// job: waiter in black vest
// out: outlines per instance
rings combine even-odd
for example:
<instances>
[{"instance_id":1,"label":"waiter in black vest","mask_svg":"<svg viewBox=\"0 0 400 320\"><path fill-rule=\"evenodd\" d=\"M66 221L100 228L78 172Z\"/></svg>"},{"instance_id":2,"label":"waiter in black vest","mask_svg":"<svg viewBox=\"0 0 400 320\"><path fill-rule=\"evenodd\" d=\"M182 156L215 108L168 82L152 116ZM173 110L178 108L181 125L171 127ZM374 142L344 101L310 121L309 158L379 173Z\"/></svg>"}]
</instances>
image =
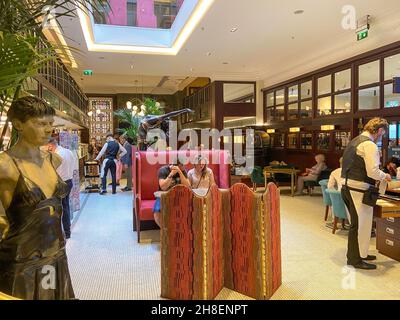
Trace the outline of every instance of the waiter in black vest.
<instances>
[{"instance_id":1,"label":"waiter in black vest","mask_svg":"<svg viewBox=\"0 0 400 320\"><path fill-rule=\"evenodd\" d=\"M364 203L363 199L366 191L372 186L375 186L377 182L387 181L391 181L391 176L379 169L380 163L380 154L377 144L385 134L388 128L388 122L384 119L378 118L374 118L367 123L362 134L350 142L343 155L343 165L341 174L343 186L342 191L342 195L350 216L351 223L348 238L347 264L356 268L370 270L376 269L376 265L364 261L376 261L376 256L368 255L368 251L370 243L373 218L373 207Z\"/></svg>"},{"instance_id":2,"label":"waiter in black vest","mask_svg":"<svg viewBox=\"0 0 400 320\"><path fill-rule=\"evenodd\" d=\"M125 155L127 151L123 146L114 139L112 133L106 135L106 142L98 155L95 160L99 161L104 154L105 158L103 162L101 171L102 185L102 190L99 194L103 195L107 193L107 178L108 170L110 170L112 178L112 193L115 194L116 192L116 170L117 160Z\"/></svg>"}]
</instances>

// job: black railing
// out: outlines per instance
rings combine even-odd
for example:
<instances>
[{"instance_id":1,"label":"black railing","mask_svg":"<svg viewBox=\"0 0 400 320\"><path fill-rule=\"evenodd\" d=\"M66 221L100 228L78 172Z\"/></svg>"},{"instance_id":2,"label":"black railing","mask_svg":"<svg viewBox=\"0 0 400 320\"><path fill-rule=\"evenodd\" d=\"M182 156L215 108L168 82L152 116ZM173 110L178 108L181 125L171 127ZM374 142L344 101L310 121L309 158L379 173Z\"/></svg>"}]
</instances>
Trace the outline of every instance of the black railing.
<instances>
[{"instance_id":1,"label":"black railing","mask_svg":"<svg viewBox=\"0 0 400 320\"><path fill-rule=\"evenodd\" d=\"M200 89L195 93L189 96L184 98L183 103L183 107L192 109L195 112L192 114L186 114L182 116L181 120L182 124L185 124L198 121L210 119L212 103L212 84L205 87Z\"/></svg>"}]
</instances>

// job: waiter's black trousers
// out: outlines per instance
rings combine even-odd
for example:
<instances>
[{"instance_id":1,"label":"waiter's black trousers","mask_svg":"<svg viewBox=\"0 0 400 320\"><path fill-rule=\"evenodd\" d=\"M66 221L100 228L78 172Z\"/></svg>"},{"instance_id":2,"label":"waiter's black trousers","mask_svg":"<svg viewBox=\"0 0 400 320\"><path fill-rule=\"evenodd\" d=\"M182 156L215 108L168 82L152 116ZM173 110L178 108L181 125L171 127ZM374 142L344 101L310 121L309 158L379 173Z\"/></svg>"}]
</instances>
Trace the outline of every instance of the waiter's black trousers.
<instances>
[{"instance_id":1,"label":"waiter's black trousers","mask_svg":"<svg viewBox=\"0 0 400 320\"><path fill-rule=\"evenodd\" d=\"M104 166L104 171L102 179L102 190L105 191L107 190L107 178L108 170L110 170L112 178L112 192L115 193L116 193L116 164L114 160L110 159L107 159L103 161L107 161L105 167Z\"/></svg>"},{"instance_id":2,"label":"waiter's black trousers","mask_svg":"<svg viewBox=\"0 0 400 320\"><path fill-rule=\"evenodd\" d=\"M346 186L343 186L341 190L342 197L344 201L349 212L351 221L350 228L348 235L348 240L347 263L350 265L354 265L362 262L360 254L358 239L358 216L353 200L351 196L350 191Z\"/></svg>"}]
</instances>

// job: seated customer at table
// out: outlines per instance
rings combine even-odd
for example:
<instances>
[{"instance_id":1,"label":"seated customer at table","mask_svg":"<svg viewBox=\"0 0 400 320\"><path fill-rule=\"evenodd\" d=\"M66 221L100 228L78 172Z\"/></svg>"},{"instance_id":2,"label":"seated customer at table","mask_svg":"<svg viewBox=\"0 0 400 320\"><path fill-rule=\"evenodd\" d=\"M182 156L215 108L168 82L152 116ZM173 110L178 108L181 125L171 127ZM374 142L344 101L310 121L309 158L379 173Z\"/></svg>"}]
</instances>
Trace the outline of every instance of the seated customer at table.
<instances>
[{"instance_id":1,"label":"seated customer at table","mask_svg":"<svg viewBox=\"0 0 400 320\"><path fill-rule=\"evenodd\" d=\"M185 169L183 165L178 161L176 165L168 165L161 167L158 171L159 191L168 191L173 187L180 184L185 185L190 188L191 184L187 178L187 174ZM154 216L155 221L160 228L161 226L161 214L160 216L161 204L160 197L157 197L153 210Z\"/></svg>"},{"instance_id":2,"label":"seated customer at table","mask_svg":"<svg viewBox=\"0 0 400 320\"><path fill-rule=\"evenodd\" d=\"M391 175L392 176L396 176L397 174L397 169L399 166L399 161L396 157L392 157L386 164L383 169L382 171L386 173Z\"/></svg>"},{"instance_id":3,"label":"seated customer at table","mask_svg":"<svg viewBox=\"0 0 400 320\"><path fill-rule=\"evenodd\" d=\"M215 184L214 176L212 171L207 165L207 159L200 155L195 158L194 168L188 172L188 178L190 182L192 189L210 189L211 185Z\"/></svg>"},{"instance_id":4,"label":"seated customer at table","mask_svg":"<svg viewBox=\"0 0 400 320\"><path fill-rule=\"evenodd\" d=\"M340 158L339 163L340 163L340 167L332 172L330 175L327 187L327 189L334 189L340 191L342 187L342 180L341 176L342 168L342 162L343 158Z\"/></svg>"},{"instance_id":5,"label":"seated customer at table","mask_svg":"<svg viewBox=\"0 0 400 320\"><path fill-rule=\"evenodd\" d=\"M319 176L322 171L327 169L327 167L325 163L325 156L322 154L320 154L314 157L317 164L311 168L307 168L305 173L304 173L300 175L302 176L298 177L297 190L296 195L301 195L303 194L304 182L307 181L317 181Z\"/></svg>"}]
</instances>

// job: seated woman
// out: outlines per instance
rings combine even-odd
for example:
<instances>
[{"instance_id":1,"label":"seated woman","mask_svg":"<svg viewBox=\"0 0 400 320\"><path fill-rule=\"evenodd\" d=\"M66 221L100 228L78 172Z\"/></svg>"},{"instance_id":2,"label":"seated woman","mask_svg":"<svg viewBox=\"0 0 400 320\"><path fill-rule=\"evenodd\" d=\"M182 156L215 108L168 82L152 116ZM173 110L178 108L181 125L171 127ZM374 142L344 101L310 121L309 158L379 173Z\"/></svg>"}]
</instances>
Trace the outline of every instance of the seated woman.
<instances>
[{"instance_id":1,"label":"seated woman","mask_svg":"<svg viewBox=\"0 0 400 320\"><path fill-rule=\"evenodd\" d=\"M158 171L159 191L167 191L179 184L185 185L188 187L192 186L187 178L187 174L185 169L183 165L178 160L176 165L168 165L161 167ZM161 200L158 196L154 205L153 212L155 221L160 228L161 226Z\"/></svg>"},{"instance_id":2,"label":"seated woman","mask_svg":"<svg viewBox=\"0 0 400 320\"><path fill-rule=\"evenodd\" d=\"M315 160L317 164L311 168L307 168L305 173L304 173L300 175L302 176L298 177L297 187L297 191L295 195L301 195L303 194L304 182L307 181L317 181L319 176L322 171L327 169L327 167L325 163L325 157L323 154L319 154L315 156Z\"/></svg>"},{"instance_id":3,"label":"seated woman","mask_svg":"<svg viewBox=\"0 0 400 320\"><path fill-rule=\"evenodd\" d=\"M393 157L386 163L386 164L383 169L383 173L384 172L391 175L392 176L396 176L397 174L397 169L399 165L399 161L397 158Z\"/></svg>"},{"instance_id":4,"label":"seated woman","mask_svg":"<svg viewBox=\"0 0 400 320\"><path fill-rule=\"evenodd\" d=\"M211 169L207 167L207 159L200 155L195 158L194 168L188 172L188 178L190 182L192 189L210 189L211 185L215 184L215 181L213 173Z\"/></svg>"}]
</instances>

